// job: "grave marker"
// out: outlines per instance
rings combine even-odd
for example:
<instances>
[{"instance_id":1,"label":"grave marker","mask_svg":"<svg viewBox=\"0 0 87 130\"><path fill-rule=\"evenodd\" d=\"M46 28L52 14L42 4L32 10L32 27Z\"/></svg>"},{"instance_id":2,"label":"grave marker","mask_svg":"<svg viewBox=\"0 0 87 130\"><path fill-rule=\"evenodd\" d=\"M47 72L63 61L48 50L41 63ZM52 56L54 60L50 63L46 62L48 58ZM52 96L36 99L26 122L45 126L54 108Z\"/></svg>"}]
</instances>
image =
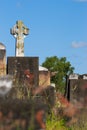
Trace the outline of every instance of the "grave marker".
<instances>
[{"instance_id":1,"label":"grave marker","mask_svg":"<svg viewBox=\"0 0 87 130\"><path fill-rule=\"evenodd\" d=\"M6 75L6 49L4 45L5 44L0 43L0 76Z\"/></svg>"},{"instance_id":2,"label":"grave marker","mask_svg":"<svg viewBox=\"0 0 87 130\"><path fill-rule=\"evenodd\" d=\"M24 39L27 34L28 36L29 30L25 25L24 25L22 21L18 21L17 20L16 25L13 25L15 26L11 29L11 33L16 39L16 48L15 49L16 53L15 51L16 55L15 53L16 57L20 57L24 56Z\"/></svg>"}]
</instances>

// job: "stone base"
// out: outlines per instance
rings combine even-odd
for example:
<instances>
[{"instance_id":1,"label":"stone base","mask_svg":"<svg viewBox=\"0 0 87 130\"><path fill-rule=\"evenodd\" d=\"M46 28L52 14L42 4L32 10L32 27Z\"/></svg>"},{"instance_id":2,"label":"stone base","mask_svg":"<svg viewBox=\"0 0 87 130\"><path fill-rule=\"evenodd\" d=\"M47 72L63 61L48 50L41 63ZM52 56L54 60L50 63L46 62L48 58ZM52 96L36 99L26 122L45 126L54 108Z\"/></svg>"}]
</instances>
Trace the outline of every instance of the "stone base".
<instances>
[{"instance_id":1,"label":"stone base","mask_svg":"<svg viewBox=\"0 0 87 130\"><path fill-rule=\"evenodd\" d=\"M69 83L69 89L68 87L69 91L69 98L70 102L75 103L79 102L83 104L86 103L84 101L86 100L87 90L87 80L79 79L78 80L74 79L75 80L70 80Z\"/></svg>"},{"instance_id":2,"label":"stone base","mask_svg":"<svg viewBox=\"0 0 87 130\"><path fill-rule=\"evenodd\" d=\"M8 57L7 60L7 74L13 75L15 80L17 81L21 84L28 87L33 87L31 86L37 87L38 85L39 80L39 76L38 65L39 67L38 62L38 57Z\"/></svg>"}]
</instances>

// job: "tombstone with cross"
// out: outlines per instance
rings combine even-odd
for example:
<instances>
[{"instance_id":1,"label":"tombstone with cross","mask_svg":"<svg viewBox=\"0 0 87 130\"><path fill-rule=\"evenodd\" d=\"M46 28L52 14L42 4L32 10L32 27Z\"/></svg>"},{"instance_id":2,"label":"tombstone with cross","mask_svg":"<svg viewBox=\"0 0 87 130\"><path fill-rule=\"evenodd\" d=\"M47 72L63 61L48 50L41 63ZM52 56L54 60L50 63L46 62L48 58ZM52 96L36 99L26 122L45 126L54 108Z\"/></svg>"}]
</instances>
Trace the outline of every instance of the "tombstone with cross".
<instances>
[{"instance_id":1,"label":"tombstone with cross","mask_svg":"<svg viewBox=\"0 0 87 130\"><path fill-rule=\"evenodd\" d=\"M16 55L15 53L16 57L23 57L24 55L24 39L27 34L28 36L29 30L25 25L24 25L22 21L21 22L20 20L16 22L16 26L15 24L14 26L11 30L11 34L16 38L16 48L15 49L16 53L15 51Z\"/></svg>"},{"instance_id":2,"label":"tombstone with cross","mask_svg":"<svg viewBox=\"0 0 87 130\"><path fill-rule=\"evenodd\" d=\"M39 78L38 67L39 61L38 57L35 56L35 57L24 56L24 39L27 34L28 36L29 30L25 25L24 25L22 21L18 20L12 29L10 30L12 35L16 38L16 45L15 49L16 53L14 57L8 57L7 60L7 73L14 76L15 78L16 80L17 78L17 82L20 82L18 83L23 85L21 86L37 87L38 85Z\"/></svg>"}]
</instances>

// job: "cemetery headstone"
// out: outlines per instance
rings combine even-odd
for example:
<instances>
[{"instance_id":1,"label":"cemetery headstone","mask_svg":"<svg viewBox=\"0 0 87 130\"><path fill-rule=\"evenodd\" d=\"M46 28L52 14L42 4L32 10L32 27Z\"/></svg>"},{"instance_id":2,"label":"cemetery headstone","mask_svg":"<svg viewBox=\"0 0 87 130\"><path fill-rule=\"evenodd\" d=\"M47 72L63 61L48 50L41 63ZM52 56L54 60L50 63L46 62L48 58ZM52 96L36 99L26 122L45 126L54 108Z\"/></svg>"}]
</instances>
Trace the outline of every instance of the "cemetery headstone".
<instances>
[{"instance_id":1,"label":"cemetery headstone","mask_svg":"<svg viewBox=\"0 0 87 130\"><path fill-rule=\"evenodd\" d=\"M73 120L73 115L76 119L77 117L77 121L76 125L79 125L79 128L86 125L87 117L86 115L87 111L87 74L80 75L78 74L72 74L68 76L66 82L67 80L66 92L66 96L70 102L70 103L74 105L74 108L76 108L76 112L74 116L73 114L72 118Z\"/></svg>"},{"instance_id":2,"label":"cemetery headstone","mask_svg":"<svg viewBox=\"0 0 87 130\"><path fill-rule=\"evenodd\" d=\"M17 21L15 26L14 24L14 26L11 30L11 34L16 38L16 50L15 48L16 52L16 57L20 57L24 56L24 39L27 34L28 36L29 30L25 25L24 25L22 21Z\"/></svg>"},{"instance_id":3,"label":"cemetery headstone","mask_svg":"<svg viewBox=\"0 0 87 130\"><path fill-rule=\"evenodd\" d=\"M5 44L0 43L0 76L5 75L6 75L6 49L4 45Z\"/></svg>"},{"instance_id":4,"label":"cemetery headstone","mask_svg":"<svg viewBox=\"0 0 87 130\"><path fill-rule=\"evenodd\" d=\"M34 87L38 87L39 78L38 65L38 57L8 57L7 60L7 65L8 65L7 69L8 67L7 71L8 71L7 73L14 76L14 77L20 84L21 85L26 87L27 86L29 88Z\"/></svg>"},{"instance_id":5,"label":"cemetery headstone","mask_svg":"<svg viewBox=\"0 0 87 130\"><path fill-rule=\"evenodd\" d=\"M16 53L15 57L8 57L7 60L7 73L14 76L19 83L20 84L24 86L31 87L29 88L33 87L37 87L38 86L39 78L38 63L39 65L38 61L38 57L24 57L24 39L27 34L28 36L29 30L25 25L24 25L22 21L17 21L13 28L11 29L11 33L16 39L16 48L15 46Z\"/></svg>"},{"instance_id":6,"label":"cemetery headstone","mask_svg":"<svg viewBox=\"0 0 87 130\"><path fill-rule=\"evenodd\" d=\"M67 96L69 101L70 99L70 102L75 103L79 102L83 103L84 101L84 99L86 95L86 91L87 91L86 87L83 87L87 85L87 75L86 74L82 75L75 74L71 74L72 75L69 75L68 80L68 84L67 88L68 86L67 91Z\"/></svg>"}]
</instances>

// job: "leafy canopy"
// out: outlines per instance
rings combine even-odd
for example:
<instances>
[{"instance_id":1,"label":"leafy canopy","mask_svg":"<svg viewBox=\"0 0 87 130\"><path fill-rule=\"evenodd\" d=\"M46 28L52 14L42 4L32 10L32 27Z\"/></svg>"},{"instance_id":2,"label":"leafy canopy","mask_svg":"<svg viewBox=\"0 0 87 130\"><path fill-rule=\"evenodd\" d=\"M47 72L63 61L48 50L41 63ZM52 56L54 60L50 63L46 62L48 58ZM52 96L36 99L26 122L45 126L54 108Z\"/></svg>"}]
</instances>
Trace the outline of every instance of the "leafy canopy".
<instances>
[{"instance_id":1,"label":"leafy canopy","mask_svg":"<svg viewBox=\"0 0 87 130\"><path fill-rule=\"evenodd\" d=\"M72 73L73 73L74 69L74 67L72 67L70 62L68 61L67 61L66 57L58 58L57 56L53 56L51 57L47 57L43 63L42 62L42 66L48 68L48 69L51 73L51 81L53 84L54 82L56 86L56 90L58 90L62 92L64 91L65 81L66 75L68 75Z\"/></svg>"}]
</instances>

